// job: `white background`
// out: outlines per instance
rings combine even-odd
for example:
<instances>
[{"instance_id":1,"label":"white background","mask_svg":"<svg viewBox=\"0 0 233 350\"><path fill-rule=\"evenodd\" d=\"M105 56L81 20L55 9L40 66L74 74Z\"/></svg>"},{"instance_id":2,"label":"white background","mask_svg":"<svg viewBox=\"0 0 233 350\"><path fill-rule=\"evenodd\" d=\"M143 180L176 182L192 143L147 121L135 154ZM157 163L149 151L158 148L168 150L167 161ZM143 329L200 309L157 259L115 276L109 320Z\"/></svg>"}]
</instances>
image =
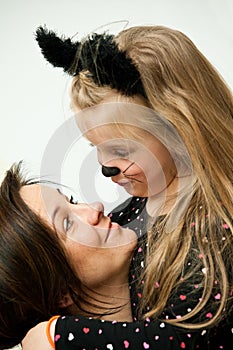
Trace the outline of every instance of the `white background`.
<instances>
[{"instance_id":1,"label":"white background","mask_svg":"<svg viewBox=\"0 0 233 350\"><path fill-rule=\"evenodd\" d=\"M62 69L54 68L44 59L34 38L35 31L38 26L46 24L48 28L66 36L72 36L79 32L75 38L79 39L98 28L102 26L114 34L126 26L158 24L168 26L182 31L190 37L199 48L220 72L229 86L233 88L233 32L232 28L233 18L233 0L227 0L116 0L68 0L64 1L58 0L0 0L0 42L1 46L0 63L1 114L0 118L0 179L8 167L14 162L24 159L26 166L33 174L38 175L40 171L40 163L46 146L56 129L71 116L68 93L71 78L63 73ZM87 143L79 141L78 150L74 152L72 160L67 157L64 176L61 180L74 187L80 198L85 200L89 199L80 192L79 184L74 183L72 164L79 167L89 150ZM124 196L110 182L102 177L99 172L94 174L97 189L101 191L98 199L108 202L114 207L119 196Z\"/></svg>"}]
</instances>

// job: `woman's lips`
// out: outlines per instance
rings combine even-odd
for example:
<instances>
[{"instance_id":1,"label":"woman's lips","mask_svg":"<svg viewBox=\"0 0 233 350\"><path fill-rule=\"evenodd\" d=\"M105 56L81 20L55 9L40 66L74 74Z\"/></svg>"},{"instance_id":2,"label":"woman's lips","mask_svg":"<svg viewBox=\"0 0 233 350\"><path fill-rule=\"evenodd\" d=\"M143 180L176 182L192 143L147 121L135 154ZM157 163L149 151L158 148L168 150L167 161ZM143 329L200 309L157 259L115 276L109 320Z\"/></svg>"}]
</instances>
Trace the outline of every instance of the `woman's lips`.
<instances>
[{"instance_id":1,"label":"woman's lips","mask_svg":"<svg viewBox=\"0 0 233 350\"><path fill-rule=\"evenodd\" d=\"M112 230L119 229L120 225L118 223L114 222L111 222L110 220L108 231L104 242L106 242L108 239Z\"/></svg>"},{"instance_id":2,"label":"woman's lips","mask_svg":"<svg viewBox=\"0 0 233 350\"><path fill-rule=\"evenodd\" d=\"M119 224L115 222L111 222L110 227L110 229L117 229L121 226Z\"/></svg>"}]
</instances>

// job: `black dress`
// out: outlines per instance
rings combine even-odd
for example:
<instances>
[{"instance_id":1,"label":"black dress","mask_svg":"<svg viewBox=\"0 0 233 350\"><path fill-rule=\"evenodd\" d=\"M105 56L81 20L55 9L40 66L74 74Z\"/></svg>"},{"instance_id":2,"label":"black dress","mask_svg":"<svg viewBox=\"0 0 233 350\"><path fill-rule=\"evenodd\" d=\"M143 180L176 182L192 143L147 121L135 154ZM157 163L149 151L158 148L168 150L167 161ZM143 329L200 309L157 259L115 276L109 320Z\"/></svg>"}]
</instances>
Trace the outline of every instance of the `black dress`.
<instances>
[{"instance_id":1,"label":"black dress","mask_svg":"<svg viewBox=\"0 0 233 350\"><path fill-rule=\"evenodd\" d=\"M122 349L137 350L145 349L166 350L192 350L196 349L201 350L232 350L233 336L232 331L233 327L232 316L228 320L224 320L218 327L210 330L204 329L194 331L182 329L168 324L158 319L154 321L148 319L141 321L138 318L137 308L142 294L142 288L138 288L135 282L144 266L144 257L146 245L146 225L147 217L145 209L146 199L144 198L135 197L128 200L117 208L110 214L113 222L117 222L124 227L129 227L135 230L138 235L138 244L132 260L129 276L133 322L123 322L98 320L81 316L61 316L57 321L55 333L55 345L57 350L118 350ZM199 299L201 292L194 274L192 274L192 280L186 282L171 297L160 319L177 318L185 314L195 306ZM195 259L201 258L195 248L191 255L191 259L187 261L186 268L192 270L195 263ZM212 317L213 309L206 309L205 313L199 316L203 318ZM217 302L220 297L216 286L216 290L213 296Z\"/></svg>"}]
</instances>

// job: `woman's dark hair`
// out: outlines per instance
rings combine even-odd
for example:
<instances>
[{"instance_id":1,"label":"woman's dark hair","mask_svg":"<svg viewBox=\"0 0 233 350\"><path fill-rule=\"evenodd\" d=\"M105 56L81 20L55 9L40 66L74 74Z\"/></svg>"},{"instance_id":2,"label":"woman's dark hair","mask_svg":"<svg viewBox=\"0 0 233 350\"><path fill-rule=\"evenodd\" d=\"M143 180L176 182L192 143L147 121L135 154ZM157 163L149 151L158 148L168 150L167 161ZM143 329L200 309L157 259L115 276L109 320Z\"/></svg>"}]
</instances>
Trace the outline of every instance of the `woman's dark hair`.
<instances>
[{"instance_id":1,"label":"woman's dark hair","mask_svg":"<svg viewBox=\"0 0 233 350\"><path fill-rule=\"evenodd\" d=\"M79 300L83 301L81 284L74 272L63 247L61 241L56 233L31 210L28 207L22 199L19 192L22 186L34 183L33 180L25 180L22 174L22 165L21 162L12 166L7 172L2 182L0 189L0 349L8 348L19 344L29 329L41 321L47 320L53 315L67 313L67 309L60 309L59 304L63 295L69 292L73 296L79 294L75 301Z\"/></svg>"}]
</instances>

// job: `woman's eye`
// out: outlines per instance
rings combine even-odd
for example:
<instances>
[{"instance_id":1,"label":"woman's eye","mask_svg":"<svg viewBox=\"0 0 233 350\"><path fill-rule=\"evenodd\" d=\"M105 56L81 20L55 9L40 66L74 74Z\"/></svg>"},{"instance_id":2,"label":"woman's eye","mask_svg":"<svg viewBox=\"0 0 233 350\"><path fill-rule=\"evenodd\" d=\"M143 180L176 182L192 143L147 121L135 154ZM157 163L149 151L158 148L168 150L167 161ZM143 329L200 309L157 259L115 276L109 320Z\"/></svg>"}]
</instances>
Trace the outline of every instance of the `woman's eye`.
<instances>
[{"instance_id":1,"label":"woman's eye","mask_svg":"<svg viewBox=\"0 0 233 350\"><path fill-rule=\"evenodd\" d=\"M78 200L74 200L73 196L71 194L69 202L72 204L76 205L77 203L78 205Z\"/></svg>"},{"instance_id":2,"label":"woman's eye","mask_svg":"<svg viewBox=\"0 0 233 350\"><path fill-rule=\"evenodd\" d=\"M63 223L64 231L67 232L69 231L73 224L73 221L69 219L68 215L64 220Z\"/></svg>"}]
</instances>

